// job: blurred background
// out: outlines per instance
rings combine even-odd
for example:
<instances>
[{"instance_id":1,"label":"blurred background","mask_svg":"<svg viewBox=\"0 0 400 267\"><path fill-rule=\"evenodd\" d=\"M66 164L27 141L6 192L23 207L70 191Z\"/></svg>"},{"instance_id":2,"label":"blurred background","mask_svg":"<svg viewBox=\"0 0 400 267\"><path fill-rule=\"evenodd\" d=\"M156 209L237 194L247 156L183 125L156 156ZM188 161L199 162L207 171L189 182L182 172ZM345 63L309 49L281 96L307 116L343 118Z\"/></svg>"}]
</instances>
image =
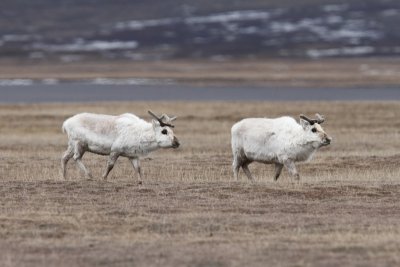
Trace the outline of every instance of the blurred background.
<instances>
[{"instance_id":1,"label":"blurred background","mask_svg":"<svg viewBox=\"0 0 400 267\"><path fill-rule=\"evenodd\" d=\"M296 1L282 0L162 0L34 0L2 0L0 5L0 56L15 59L70 61L81 61L95 58L141 60L153 60L185 58L204 59L261 58L310 58L364 56L400 56L400 32L397 28L400 22L400 2L396 0L300 0Z\"/></svg>"},{"instance_id":2,"label":"blurred background","mask_svg":"<svg viewBox=\"0 0 400 267\"><path fill-rule=\"evenodd\" d=\"M142 0L2 0L0 6L0 84L29 84L39 81L50 84L66 81L91 79L98 84L128 83L133 84L181 83L203 85L235 85L239 84L308 87L361 87L370 86L379 87L398 86L400 73L398 61L400 53L400 31L396 28L400 23L400 2L396 0L275 0ZM117 81L109 79L126 79Z\"/></svg>"}]
</instances>

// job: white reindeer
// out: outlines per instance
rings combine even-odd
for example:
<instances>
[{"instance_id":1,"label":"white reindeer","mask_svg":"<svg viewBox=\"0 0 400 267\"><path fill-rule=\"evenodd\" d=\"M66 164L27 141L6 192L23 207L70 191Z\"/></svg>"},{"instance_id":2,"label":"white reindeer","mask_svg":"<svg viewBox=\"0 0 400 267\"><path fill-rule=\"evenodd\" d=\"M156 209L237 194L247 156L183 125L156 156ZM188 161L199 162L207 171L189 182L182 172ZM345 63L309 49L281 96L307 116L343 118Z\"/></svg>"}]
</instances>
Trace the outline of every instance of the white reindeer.
<instances>
[{"instance_id":1,"label":"white reindeer","mask_svg":"<svg viewBox=\"0 0 400 267\"><path fill-rule=\"evenodd\" d=\"M102 155L109 155L106 170L103 175L104 180L112 169L117 159L121 156L129 158L134 168L138 173L141 181L142 177L139 158L147 155L147 154L160 148L176 148L180 145L171 128L175 127L170 123L177 118L175 117L170 118L165 114L159 117L150 111L147 112L155 118L151 123L147 122L132 114L128 113L117 116L87 113L80 113L66 120L63 124L62 129L68 136L68 147L62 158L62 169L64 180L66 177L66 166L69 160L73 158L88 177L92 178L91 174L82 162L82 157L86 151ZM167 120L164 123L163 119Z\"/></svg>"},{"instance_id":2,"label":"white reindeer","mask_svg":"<svg viewBox=\"0 0 400 267\"><path fill-rule=\"evenodd\" d=\"M316 114L317 119L310 119L303 115L300 115L300 124L290 117L282 117L273 119L263 118L250 118L244 119L234 125L231 130L232 138L233 163L232 165L235 178L238 179L238 173L241 166L248 179L253 180L248 165L254 161L269 164L275 164L275 174L274 181L278 179L284 165L288 170L298 181L300 177L296 169L295 162L310 160L315 152L319 147L329 145L332 139L325 133L320 124L324 122L324 118L320 115Z\"/></svg>"}]
</instances>

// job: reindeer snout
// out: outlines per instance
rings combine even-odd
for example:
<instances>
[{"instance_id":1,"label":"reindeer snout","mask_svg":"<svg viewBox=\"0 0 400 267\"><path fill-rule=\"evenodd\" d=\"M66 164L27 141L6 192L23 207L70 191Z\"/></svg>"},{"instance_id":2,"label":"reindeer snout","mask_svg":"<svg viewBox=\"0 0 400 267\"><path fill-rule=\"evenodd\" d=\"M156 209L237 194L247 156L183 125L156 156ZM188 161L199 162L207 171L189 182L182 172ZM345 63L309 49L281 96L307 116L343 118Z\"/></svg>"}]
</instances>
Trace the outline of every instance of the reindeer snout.
<instances>
[{"instance_id":1,"label":"reindeer snout","mask_svg":"<svg viewBox=\"0 0 400 267\"><path fill-rule=\"evenodd\" d=\"M180 144L177 138L174 136L173 142L172 145L173 148L177 148L181 145Z\"/></svg>"},{"instance_id":2,"label":"reindeer snout","mask_svg":"<svg viewBox=\"0 0 400 267\"><path fill-rule=\"evenodd\" d=\"M331 143L332 139L332 137L328 136L326 136L324 141L324 145L329 145Z\"/></svg>"}]
</instances>

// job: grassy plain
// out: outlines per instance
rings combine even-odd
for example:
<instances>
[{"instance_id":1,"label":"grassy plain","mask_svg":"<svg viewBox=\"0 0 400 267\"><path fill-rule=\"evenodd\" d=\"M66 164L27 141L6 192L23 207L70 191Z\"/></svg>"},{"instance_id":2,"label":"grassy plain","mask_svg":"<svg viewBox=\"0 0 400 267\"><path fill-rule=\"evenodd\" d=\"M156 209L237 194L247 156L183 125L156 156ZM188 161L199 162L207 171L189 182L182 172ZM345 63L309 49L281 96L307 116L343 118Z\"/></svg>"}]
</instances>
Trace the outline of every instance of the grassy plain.
<instances>
[{"instance_id":1,"label":"grassy plain","mask_svg":"<svg viewBox=\"0 0 400 267\"><path fill-rule=\"evenodd\" d=\"M323 103L309 102L264 102L198 103L133 102L129 103L11 105L0 105L0 261L2 266L284 266L398 266L400 262L400 152L400 102L335 102ZM100 180L106 158L86 153L84 160L96 178L88 181L71 161L68 170L69 180L62 180L60 170L60 157L66 147L66 136L61 133L61 125L64 119L76 113L85 111L115 114L129 112L148 118L145 111L150 108L155 111L178 115L175 132L183 145L177 150L164 150L152 155L152 160L143 160L144 182L140 186L128 160L120 158L107 181ZM231 173L230 128L235 121L245 117L313 114L318 111L326 116L325 129L334 139L333 145L320 150L311 162L300 165L301 183L294 182L285 170L278 182L272 182L273 168L267 165L255 164L249 166L256 177L256 184L248 182L242 172L240 181L233 180Z\"/></svg>"},{"instance_id":2,"label":"grassy plain","mask_svg":"<svg viewBox=\"0 0 400 267\"><path fill-rule=\"evenodd\" d=\"M400 66L398 58L344 58L342 59L300 60L271 59L267 60L234 60L222 61L200 60L196 61L178 60L146 62L134 61L110 61L102 60L64 63L56 62L17 61L4 59L0 59L0 79L15 79L19 78L30 79L44 79L51 78L63 80L76 80L102 78L116 78L120 79L131 78L164 79L179 83L201 85L256 85L279 86L314 87L322 88L327 87L368 87L397 86L400 82Z\"/></svg>"}]
</instances>

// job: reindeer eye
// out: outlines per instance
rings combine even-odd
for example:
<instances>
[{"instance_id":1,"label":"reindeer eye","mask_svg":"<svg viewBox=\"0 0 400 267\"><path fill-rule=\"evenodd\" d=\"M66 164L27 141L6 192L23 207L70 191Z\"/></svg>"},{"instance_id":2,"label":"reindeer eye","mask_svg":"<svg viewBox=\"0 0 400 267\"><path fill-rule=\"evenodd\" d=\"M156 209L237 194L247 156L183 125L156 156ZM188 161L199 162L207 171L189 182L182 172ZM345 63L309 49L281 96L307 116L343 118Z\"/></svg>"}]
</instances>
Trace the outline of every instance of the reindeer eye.
<instances>
[{"instance_id":1,"label":"reindeer eye","mask_svg":"<svg viewBox=\"0 0 400 267\"><path fill-rule=\"evenodd\" d=\"M165 135L168 133L166 129L164 129L160 132Z\"/></svg>"},{"instance_id":2,"label":"reindeer eye","mask_svg":"<svg viewBox=\"0 0 400 267\"><path fill-rule=\"evenodd\" d=\"M316 128L312 128L312 132L315 133L317 132L317 129Z\"/></svg>"}]
</instances>

